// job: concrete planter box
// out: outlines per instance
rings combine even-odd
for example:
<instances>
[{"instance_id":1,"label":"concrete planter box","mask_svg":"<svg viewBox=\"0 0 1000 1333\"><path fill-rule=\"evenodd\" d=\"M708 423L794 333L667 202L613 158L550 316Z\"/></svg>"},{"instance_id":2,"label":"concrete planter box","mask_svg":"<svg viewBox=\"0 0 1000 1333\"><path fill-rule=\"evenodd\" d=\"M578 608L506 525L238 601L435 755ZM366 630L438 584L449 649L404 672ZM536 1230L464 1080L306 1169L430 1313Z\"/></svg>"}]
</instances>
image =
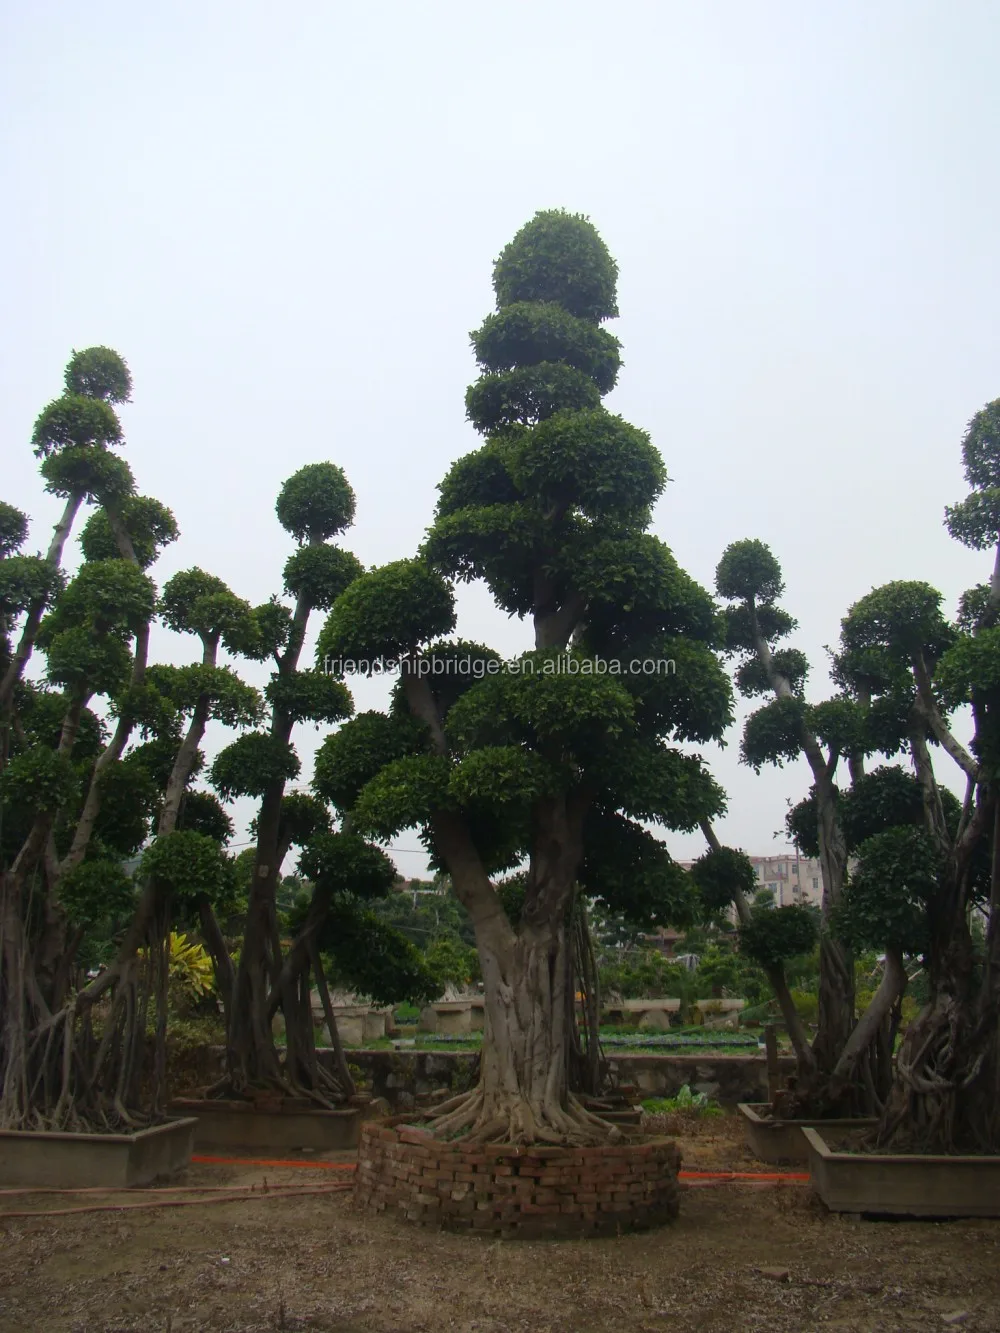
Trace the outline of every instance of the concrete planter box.
<instances>
[{"instance_id":1,"label":"concrete planter box","mask_svg":"<svg viewBox=\"0 0 1000 1333\"><path fill-rule=\"evenodd\" d=\"M0 1135L0 1185L7 1187L84 1188L130 1188L175 1175L189 1166L197 1121L192 1118L181 1118L129 1134L92 1134L1 1130Z\"/></svg>"},{"instance_id":2,"label":"concrete planter box","mask_svg":"<svg viewBox=\"0 0 1000 1333\"><path fill-rule=\"evenodd\" d=\"M834 1133L846 1130L873 1128L877 1122L873 1119L803 1120L783 1120L770 1118L767 1114L770 1108L768 1103L740 1103L737 1108L743 1122L747 1145L756 1158L764 1162L774 1164L806 1162L809 1157L809 1148L802 1132L807 1129L824 1129Z\"/></svg>"},{"instance_id":3,"label":"concrete planter box","mask_svg":"<svg viewBox=\"0 0 1000 1333\"><path fill-rule=\"evenodd\" d=\"M832 1151L817 1128L801 1131L807 1146L812 1188L831 1211L844 1213L927 1218L980 1217L1000 1217L1000 1156L894 1155L844 1153Z\"/></svg>"},{"instance_id":4,"label":"concrete planter box","mask_svg":"<svg viewBox=\"0 0 1000 1333\"><path fill-rule=\"evenodd\" d=\"M171 1103L172 1110L194 1118L194 1148L309 1149L320 1151L355 1148L359 1142L361 1110L356 1107L342 1110L294 1109L278 1106L267 1108L248 1102L193 1098L180 1098Z\"/></svg>"},{"instance_id":5,"label":"concrete planter box","mask_svg":"<svg viewBox=\"0 0 1000 1333\"><path fill-rule=\"evenodd\" d=\"M624 1023L635 1023L639 1028L664 1031L670 1028L671 1015L679 1014L681 1003L679 998L624 1000L616 1004L610 1004L605 1008L604 1017L610 1021L620 1021Z\"/></svg>"},{"instance_id":6,"label":"concrete planter box","mask_svg":"<svg viewBox=\"0 0 1000 1333\"><path fill-rule=\"evenodd\" d=\"M441 1001L425 1007L421 1013L419 1021L420 1030L434 1033L452 1035L464 1035L484 1029L485 1017L485 1000L481 997L472 997L455 1001Z\"/></svg>"}]
</instances>

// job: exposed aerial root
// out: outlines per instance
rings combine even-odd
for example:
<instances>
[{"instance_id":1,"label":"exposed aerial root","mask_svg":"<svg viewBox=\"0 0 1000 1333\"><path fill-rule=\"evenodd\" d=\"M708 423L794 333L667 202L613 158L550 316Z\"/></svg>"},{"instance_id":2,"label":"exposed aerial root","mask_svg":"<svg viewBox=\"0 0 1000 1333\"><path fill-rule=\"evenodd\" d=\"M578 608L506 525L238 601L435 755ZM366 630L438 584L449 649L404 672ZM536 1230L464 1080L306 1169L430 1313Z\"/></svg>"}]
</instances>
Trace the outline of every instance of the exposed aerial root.
<instances>
[{"instance_id":1,"label":"exposed aerial root","mask_svg":"<svg viewBox=\"0 0 1000 1333\"><path fill-rule=\"evenodd\" d=\"M516 1098L505 1105L495 1095L488 1098L481 1086L471 1092L452 1099L426 1114L431 1123L431 1132L438 1138L460 1139L470 1144L527 1145L538 1143L559 1146L591 1146L619 1142L623 1137L619 1128L587 1110L574 1095L568 1095L565 1106L542 1099Z\"/></svg>"}]
</instances>

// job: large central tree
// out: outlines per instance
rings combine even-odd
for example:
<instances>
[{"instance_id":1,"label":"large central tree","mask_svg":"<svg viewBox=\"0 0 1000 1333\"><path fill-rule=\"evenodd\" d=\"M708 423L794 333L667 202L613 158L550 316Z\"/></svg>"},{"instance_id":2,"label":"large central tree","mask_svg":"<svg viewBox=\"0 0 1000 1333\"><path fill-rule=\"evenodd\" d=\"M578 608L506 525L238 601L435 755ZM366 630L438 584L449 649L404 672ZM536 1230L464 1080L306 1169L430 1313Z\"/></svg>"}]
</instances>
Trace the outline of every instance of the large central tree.
<instances>
[{"instance_id":1,"label":"large central tree","mask_svg":"<svg viewBox=\"0 0 1000 1333\"><path fill-rule=\"evenodd\" d=\"M713 600L676 563L667 547L648 531L652 508L667 481L663 459L646 434L601 406L620 369L619 343L602 325L616 314L616 264L586 218L552 210L537 214L504 250L493 268L497 307L472 338L482 375L467 393L468 416L486 443L454 464L442 483L436 517L420 555L364 573L336 600L319 639L318 658L328 671L349 670L349 660L384 658L399 663L400 678L388 713L361 713L326 740L318 758L315 785L360 831L385 842L414 825L472 918L485 987L486 1023L478 1087L437 1110L437 1132L489 1141L599 1141L615 1131L585 1108L572 1091L570 1054L575 1015L570 924L582 891L651 919L678 918L695 889L647 824L690 830L721 812L724 797L698 757L678 747L719 738L731 719L731 688L713 648L717 626ZM448 638L456 627L452 581L483 580L501 610L531 624L534 647L507 664L489 647Z\"/></svg>"}]
</instances>

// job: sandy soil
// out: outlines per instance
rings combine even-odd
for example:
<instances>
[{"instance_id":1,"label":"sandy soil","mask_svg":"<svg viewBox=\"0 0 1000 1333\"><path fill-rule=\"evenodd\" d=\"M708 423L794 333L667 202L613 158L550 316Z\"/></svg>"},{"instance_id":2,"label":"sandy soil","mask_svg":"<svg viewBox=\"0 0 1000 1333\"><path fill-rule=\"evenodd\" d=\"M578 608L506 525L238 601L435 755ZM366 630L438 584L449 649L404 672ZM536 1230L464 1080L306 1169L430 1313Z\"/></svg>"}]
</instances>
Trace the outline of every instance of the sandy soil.
<instances>
[{"instance_id":1,"label":"sandy soil","mask_svg":"<svg viewBox=\"0 0 1000 1333\"><path fill-rule=\"evenodd\" d=\"M719 1186L687 1190L678 1223L648 1235L575 1242L501 1242L427 1232L353 1212L348 1191L159 1210L0 1221L0 1329L26 1333L170 1333L320 1330L324 1333L523 1333L605 1333L610 1330L787 1331L826 1330L1000 1330L1000 1221L937 1223L874 1223L828 1215L803 1186ZM754 1169L731 1119L701 1123L674 1121L688 1169ZM257 1184L266 1176L269 1187L325 1185L341 1177L337 1171L263 1168L243 1164L192 1166L183 1184ZM0 1212L79 1206L89 1199L36 1195L0 1198ZM761 1270L787 1270L787 1280Z\"/></svg>"}]
</instances>

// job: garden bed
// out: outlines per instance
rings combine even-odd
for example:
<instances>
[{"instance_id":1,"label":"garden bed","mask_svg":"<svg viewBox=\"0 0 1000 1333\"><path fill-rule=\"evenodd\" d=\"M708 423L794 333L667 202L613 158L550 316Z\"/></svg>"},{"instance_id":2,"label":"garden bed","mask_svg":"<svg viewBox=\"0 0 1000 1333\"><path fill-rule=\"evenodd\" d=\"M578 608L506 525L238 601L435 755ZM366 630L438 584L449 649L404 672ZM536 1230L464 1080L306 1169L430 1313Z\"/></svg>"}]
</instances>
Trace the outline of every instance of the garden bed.
<instances>
[{"instance_id":1,"label":"garden bed","mask_svg":"<svg viewBox=\"0 0 1000 1333\"><path fill-rule=\"evenodd\" d=\"M858 1141L837 1144L851 1150L837 1151L829 1145L826 1132L808 1128L801 1131L807 1146L812 1189L831 1211L872 1216L935 1218L1000 1217L1000 1155L912 1155L863 1152Z\"/></svg>"},{"instance_id":2,"label":"garden bed","mask_svg":"<svg viewBox=\"0 0 1000 1333\"><path fill-rule=\"evenodd\" d=\"M822 1129L830 1133L841 1133L852 1130L873 1128L878 1121L863 1118L822 1120L810 1119L781 1119L770 1116L770 1103L739 1103L737 1110L742 1119L747 1145L755 1157L764 1162L772 1164L805 1162L809 1156L809 1148L802 1131L808 1128Z\"/></svg>"},{"instance_id":3,"label":"garden bed","mask_svg":"<svg viewBox=\"0 0 1000 1333\"><path fill-rule=\"evenodd\" d=\"M357 1147L362 1113L358 1107L333 1110L314 1109L296 1099L277 1099L274 1104L246 1101L183 1097L171 1102L171 1110L195 1118L194 1144L196 1148L211 1147L233 1149L307 1149L323 1151Z\"/></svg>"},{"instance_id":4,"label":"garden bed","mask_svg":"<svg viewBox=\"0 0 1000 1333\"><path fill-rule=\"evenodd\" d=\"M193 1149L196 1119L185 1117L127 1134L95 1134L55 1132L0 1130L0 1186L72 1189L101 1188L132 1188L175 1175L189 1165Z\"/></svg>"},{"instance_id":5,"label":"garden bed","mask_svg":"<svg viewBox=\"0 0 1000 1333\"><path fill-rule=\"evenodd\" d=\"M359 1207L421 1225L522 1239L543 1236L577 1237L643 1229L670 1221L678 1215L680 1155L674 1143L665 1141L603 1147L489 1147L442 1142L417 1127L393 1122L363 1125L354 1197Z\"/></svg>"}]
</instances>

